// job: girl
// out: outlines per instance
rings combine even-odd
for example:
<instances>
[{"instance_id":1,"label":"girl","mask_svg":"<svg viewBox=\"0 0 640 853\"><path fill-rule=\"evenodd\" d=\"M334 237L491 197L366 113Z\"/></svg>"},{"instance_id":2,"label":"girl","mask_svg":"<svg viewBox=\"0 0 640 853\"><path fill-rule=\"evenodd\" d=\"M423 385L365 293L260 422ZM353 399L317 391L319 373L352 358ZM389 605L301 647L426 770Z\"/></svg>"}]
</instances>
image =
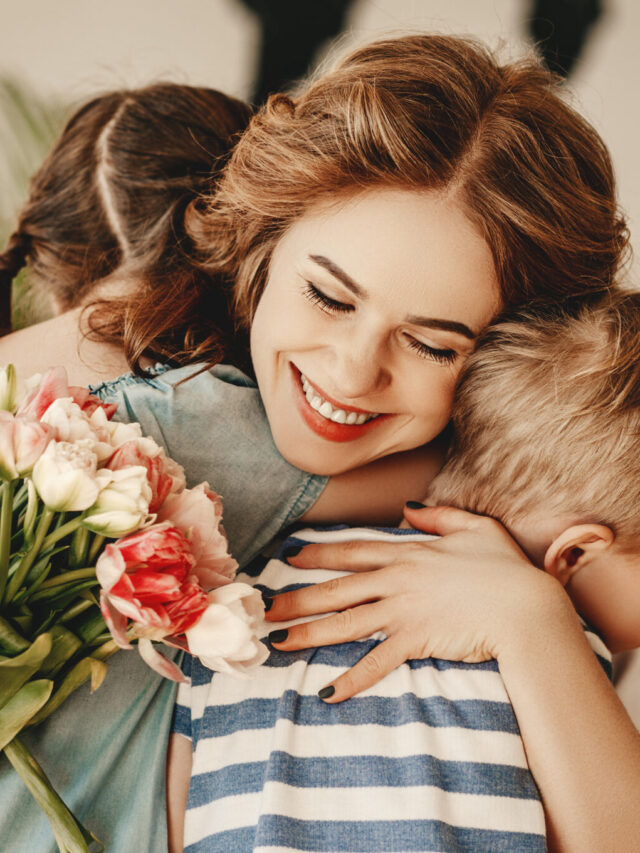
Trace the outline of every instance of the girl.
<instances>
[{"instance_id":1,"label":"girl","mask_svg":"<svg viewBox=\"0 0 640 853\"><path fill-rule=\"evenodd\" d=\"M92 302L92 320L84 327L87 334L99 327L100 340L124 326L123 301L106 301L110 293L126 294L143 286L145 298L165 306L172 322L162 331L154 320L157 352L146 356L176 354L177 336L202 335L194 316L193 304L221 323L227 309L223 294L212 286L207 276L193 272L188 292L181 291L179 272L189 265L189 240L183 228L184 211L218 176L234 142L248 122L251 112L245 104L211 89L160 83L142 89L116 91L95 98L73 114L47 159L32 179L29 197L19 215L17 226L0 258L0 314L6 326L10 326L11 281L26 263L30 290L39 301L47 300L47 313L66 317L23 330L12 338L9 346L20 351L24 370L35 372L46 363L66 363L72 380L85 384L102 376L108 378L121 374L138 355L135 342L129 340L124 355L120 343L110 348L103 343L96 349L78 330L82 307ZM136 318L137 337L144 334L144 317ZM82 361L76 357L75 346L82 346Z\"/></svg>"},{"instance_id":2,"label":"girl","mask_svg":"<svg viewBox=\"0 0 640 853\"><path fill-rule=\"evenodd\" d=\"M431 442L446 426L455 377L477 334L503 306L536 300L577 299L611 286L626 243L625 226L617 211L609 155L594 130L559 99L553 79L532 62L500 66L485 49L465 40L425 35L380 42L356 51L294 101L278 95L255 117L224 173L223 184L207 205L191 204L185 223L198 266L186 268L178 284L186 293L195 274L207 273L209 282L233 286L235 334L204 331L209 319L195 302L173 338L177 361L211 357L214 344L235 367L217 366L178 386L195 368L187 367L103 385L98 393L122 403L122 416L140 420L186 467L190 480L208 478L225 497L225 522L232 552L244 564L279 528L305 515L311 521L393 519L410 489L422 488L439 461ZM164 849L157 768L162 764L171 690L161 688L154 697L137 694L135 730L121 732L119 749L110 741L124 714L113 703L113 726L91 724L92 747L75 757L59 748L58 761L71 785L61 791L82 819L99 809L115 849ZM174 321L173 306L160 305L144 290L112 298L112 312L126 321L104 332L109 344L120 340L138 372L144 356L168 358L163 336ZM61 734L90 719L89 697L75 694L55 720ZM101 689L116 695L126 670L122 663ZM134 767L148 769L149 782L130 791ZM255 383L237 369L254 370L265 405L262 410ZM35 733L42 749L52 749L47 730ZM136 672L138 689L151 682ZM103 763L89 756L90 751L109 757ZM129 694L121 706L132 716Z\"/></svg>"}]
</instances>

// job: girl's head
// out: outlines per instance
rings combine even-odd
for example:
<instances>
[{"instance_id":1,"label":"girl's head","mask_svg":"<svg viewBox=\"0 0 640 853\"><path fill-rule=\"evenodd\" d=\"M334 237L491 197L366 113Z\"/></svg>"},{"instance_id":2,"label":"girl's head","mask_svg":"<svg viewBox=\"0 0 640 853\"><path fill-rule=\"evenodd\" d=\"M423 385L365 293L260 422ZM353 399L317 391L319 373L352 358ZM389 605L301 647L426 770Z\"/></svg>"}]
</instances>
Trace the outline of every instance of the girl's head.
<instances>
[{"instance_id":1,"label":"girl's head","mask_svg":"<svg viewBox=\"0 0 640 853\"><path fill-rule=\"evenodd\" d=\"M276 441L283 455L300 466L332 473L432 439L446 423L456 374L477 333L501 308L535 301L558 302L611 288L628 237L617 211L611 162L596 131L561 99L556 79L532 60L500 65L486 49L466 39L421 35L378 42L357 50L315 81L296 99L275 95L255 117L240 141L209 206L188 211L188 228L208 267L235 281L236 321L245 331L253 323L251 346L255 371ZM366 417L368 424L350 423Z\"/></svg>"},{"instance_id":2,"label":"girl's head","mask_svg":"<svg viewBox=\"0 0 640 853\"><path fill-rule=\"evenodd\" d=\"M143 273L168 275L186 262L187 255L180 250L185 239L183 224L184 210L192 199L210 188L210 179L221 168L236 136L246 127L250 114L249 107L215 90L170 84L157 84L139 90L117 91L93 99L73 115L49 156L32 179L29 197L19 216L18 225L4 254L0 256L0 283L7 308L12 277L28 262L30 284L40 293L49 294L54 312L68 309L84 302L97 283L122 266Z\"/></svg>"}]
</instances>

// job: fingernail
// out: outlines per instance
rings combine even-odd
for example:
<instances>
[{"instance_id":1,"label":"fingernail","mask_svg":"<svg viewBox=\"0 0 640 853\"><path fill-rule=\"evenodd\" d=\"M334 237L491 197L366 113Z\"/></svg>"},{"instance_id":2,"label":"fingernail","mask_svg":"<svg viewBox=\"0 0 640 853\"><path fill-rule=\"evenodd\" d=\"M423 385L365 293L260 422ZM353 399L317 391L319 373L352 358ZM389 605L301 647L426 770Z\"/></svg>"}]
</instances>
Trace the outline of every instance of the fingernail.
<instances>
[{"instance_id":1,"label":"fingernail","mask_svg":"<svg viewBox=\"0 0 640 853\"><path fill-rule=\"evenodd\" d=\"M270 643L282 643L287 639L288 635L288 629L279 629L274 631L273 631L268 634L268 639Z\"/></svg>"},{"instance_id":2,"label":"fingernail","mask_svg":"<svg viewBox=\"0 0 640 853\"><path fill-rule=\"evenodd\" d=\"M425 504L421 502L413 500L410 500L405 503L406 508L418 510L419 509L425 508Z\"/></svg>"},{"instance_id":3,"label":"fingernail","mask_svg":"<svg viewBox=\"0 0 640 853\"><path fill-rule=\"evenodd\" d=\"M285 560L289 560L290 558L294 557L299 554L301 550L306 546L303 545L296 545L286 549L284 555Z\"/></svg>"},{"instance_id":4,"label":"fingernail","mask_svg":"<svg viewBox=\"0 0 640 853\"><path fill-rule=\"evenodd\" d=\"M332 685L324 687L318 691L318 697L323 700L328 698L334 695L335 691L335 687Z\"/></svg>"},{"instance_id":5,"label":"fingernail","mask_svg":"<svg viewBox=\"0 0 640 853\"><path fill-rule=\"evenodd\" d=\"M269 597L264 597L263 600L265 611L266 612L270 610L273 604L273 598Z\"/></svg>"}]
</instances>

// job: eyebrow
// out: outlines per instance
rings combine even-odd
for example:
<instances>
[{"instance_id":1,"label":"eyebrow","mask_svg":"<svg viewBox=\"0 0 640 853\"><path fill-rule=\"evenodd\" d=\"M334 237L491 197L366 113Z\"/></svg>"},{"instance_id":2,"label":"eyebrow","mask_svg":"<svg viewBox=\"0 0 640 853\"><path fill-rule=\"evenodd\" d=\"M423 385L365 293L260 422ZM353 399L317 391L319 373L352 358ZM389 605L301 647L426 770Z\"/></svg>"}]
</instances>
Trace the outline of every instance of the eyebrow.
<instances>
[{"instance_id":1,"label":"eyebrow","mask_svg":"<svg viewBox=\"0 0 640 853\"><path fill-rule=\"evenodd\" d=\"M325 269L338 279L355 295L361 298L366 298L366 291L359 285L343 270L334 262L330 259L321 255L309 255L309 259Z\"/></svg>"},{"instance_id":2,"label":"eyebrow","mask_svg":"<svg viewBox=\"0 0 640 853\"><path fill-rule=\"evenodd\" d=\"M478 334L461 322L436 318L423 317L418 315L410 315L405 319L410 324L457 333L470 340L475 340ZM325 269L344 284L352 293L360 298L367 298L367 292L359 285L343 270L333 261L325 256L312 254L309 259Z\"/></svg>"}]
</instances>

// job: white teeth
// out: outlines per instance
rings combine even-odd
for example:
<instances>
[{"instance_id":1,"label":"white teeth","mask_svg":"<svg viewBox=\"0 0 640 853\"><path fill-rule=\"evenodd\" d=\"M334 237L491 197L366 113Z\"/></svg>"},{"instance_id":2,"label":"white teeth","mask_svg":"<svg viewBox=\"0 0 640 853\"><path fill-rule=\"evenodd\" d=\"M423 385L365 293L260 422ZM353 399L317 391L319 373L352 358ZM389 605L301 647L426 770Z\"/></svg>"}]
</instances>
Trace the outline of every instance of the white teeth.
<instances>
[{"instance_id":1,"label":"white teeth","mask_svg":"<svg viewBox=\"0 0 640 853\"><path fill-rule=\"evenodd\" d=\"M320 397L316 391L311 385L303 374L300 374L301 378L301 382L305 396L310 406L325 418L339 424L360 425L379 416L375 413L359 413L351 411L348 412L342 409L334 407L332 404Z\"/></svg>"}]
</instances>

